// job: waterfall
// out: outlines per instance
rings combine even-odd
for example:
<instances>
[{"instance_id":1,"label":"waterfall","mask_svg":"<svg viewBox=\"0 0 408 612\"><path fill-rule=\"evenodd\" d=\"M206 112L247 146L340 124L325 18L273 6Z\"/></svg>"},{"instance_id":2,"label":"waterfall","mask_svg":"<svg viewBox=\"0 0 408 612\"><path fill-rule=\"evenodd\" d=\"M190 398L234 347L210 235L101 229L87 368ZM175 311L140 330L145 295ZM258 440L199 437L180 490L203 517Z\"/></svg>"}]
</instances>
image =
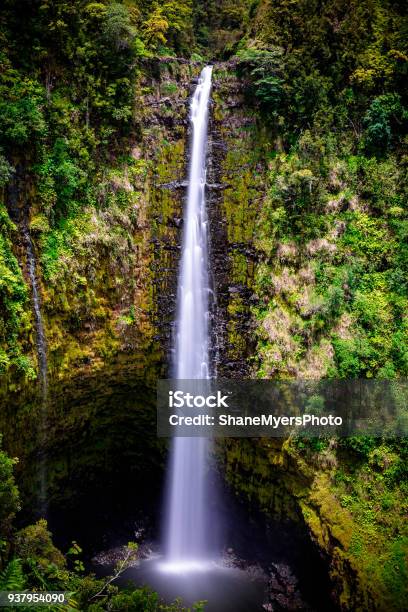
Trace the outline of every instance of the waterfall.
<instances>
[{"instance_id":1,"label":"waterfall","mask_svg":"<svg viewBox=\"0 0 408 612\"><path fill-rule=\"evenodd\" d=\"M36 270L36 263L31 235L27 226L23 226L23 235L26 247L27 265L32 291L32 298L36 332L36 342L40 380L41 395L40 418L38 422L39 428L38 434L41 451L39 470L39 489L38 493L39 511L42 516L45 516L47 512L47 468L44 450L46 439L47 409L48 388L47 357L46 342L44 328L41 311L41 302Z\"/></svg>"},{"instance_id":2,"label":"waterfall","mask_svg":"<svg viewBox=\"0 0 408 612\"><path fill-rule=\"evenodd\" d=\"M180 380L201 380L210 377L208 313L209 309L208 252L208 227L205 196L208 111L210 96L212 67L207 66L202 71L190 105L190 119L192 130L187 198L184 220L184 228L178 286L176 330L174 351L173 376ZM209 558L208 535L206 520L208 453L208 439L202 438L174 437L171 451L169 473L166 532L166 563L169 569L182 570L195 569Z\"/></svg>"},{"instance_id":3,"label":"waterfall","mask_svg":"<svg viewBox=\"0 0 408 612\"><path fill-rule=\"evenodd\" d=\"M30 279L32 290L32 296L36 330L36 342L39 366L41 388L43 400L45 399L47 392L47 359L45 335L41 312L41 304L37 278L36 271L36 264L31 237L28 228L23 228L23 234L26 246L26 251L28 267L28 272Z\"/></svg>"}]
</instances>

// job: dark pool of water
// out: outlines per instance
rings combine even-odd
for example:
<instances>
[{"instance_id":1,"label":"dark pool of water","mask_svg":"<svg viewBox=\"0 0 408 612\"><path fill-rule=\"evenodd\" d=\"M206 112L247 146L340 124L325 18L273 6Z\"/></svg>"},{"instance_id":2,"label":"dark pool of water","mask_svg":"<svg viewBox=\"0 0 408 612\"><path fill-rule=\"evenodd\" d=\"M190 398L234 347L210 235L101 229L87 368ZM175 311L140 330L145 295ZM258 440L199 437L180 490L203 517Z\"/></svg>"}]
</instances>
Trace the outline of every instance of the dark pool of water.
<instances>
[{"instance_id":1,"label":"dark pool of water","mask_svg":"<svg viewBox=\"0 0 408 612\"><path fill-rule=\"evenodd\" d=\"M87 568L101 577L113 574L112 550L120 549L128 541L138 541L144 559L139 566L127 570L119 581L123 586L130 581L138 586L146 585L155 590L168 602L180 596L185 606L203 598L210 602L205 608L206 612L264 612L263 604L267 602L277 611L298 609L322 612L335 609L330 596L330 585L326 564L299 525L284 521L272 522L263 515L250 511L224 490L216 498L222 500L214 511L222 530L223 536L217 549L222 552L227 565L235 569L216 568L204 573L175 574L159 572L150 555L160 553L159 525L162 521L159 511L162 506L157 499L143 491L141 496L145 501L145 509L137 508L134 497L127 496L129 487L101 497L91 496L75 511L64 512L59 507L50 526L55 534L63 534L64 540L58 543L64 551L73 539L77 540L84 549L84 560ZM257 580L252 569L257 567L264 572L264 580ZM105 553L108 560L95 562L96 558ZM297 606L300 598L302 605Z\"/></svg>"},{"instance_id":2,"label":"dark pool of water","mask_svg":"<svg viewBox=\"0 0 408 612\"><path fill-rule=\"evenodd\" d=\"M139 586L147 585L157 591L166 603L170 603L180 597L184 606L191 606L194 602L206 600L205 612L262 612L265 599L265 582L261 576L255 577L240 569L227 567L220 564L210 563L206 567L191 571L177 571L162 565L158 559L149 559L141 562L139 566L129 568L120 578L120 583L125 584L130 581Z\"/></svg>"}]
</instances>

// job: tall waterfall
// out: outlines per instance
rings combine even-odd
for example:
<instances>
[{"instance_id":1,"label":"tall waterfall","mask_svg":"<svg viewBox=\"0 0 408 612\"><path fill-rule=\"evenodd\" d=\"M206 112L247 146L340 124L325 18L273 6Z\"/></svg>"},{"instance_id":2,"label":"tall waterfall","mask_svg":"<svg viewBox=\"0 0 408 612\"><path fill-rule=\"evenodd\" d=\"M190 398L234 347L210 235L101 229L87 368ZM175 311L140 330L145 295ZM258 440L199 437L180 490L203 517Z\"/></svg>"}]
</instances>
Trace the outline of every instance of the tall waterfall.
<instances>
[{"instance_id":1,"label":"tall waterfall","mask_svg":"<svg viewBox=\"0 0 408 612\"><path fill-rule=\"evenodd\" d=\"M45 335L41 311L40 291L39 290L36 271L36 264L31 236L28 227L23 227L23 235L25 240L28 270L32 291L32 297L36 331L36 340L38 359L39 364L40 382L43 402L47 394L47 355Z\"/></svg>"},{"instance_id":2,"label":"tall waterfall","mask_svg":"<svg viewBox=\"0 0 408 612\"><path fill-rule=\"evenodd\" d=\"M187 199L184 221L184 231L178 285L178 295L173 375L178 380L204 379L210 376L209 352L208 305L209 288L208 275L208 228L205 197L208 118L212 67L205 67L202 71L190 106L190 118L192 133ZM206 524L208 441L204 438L175 437L171 451L166 531L166 557L169 568L185 570L192 569L208 558L208 535Z\"/></svg>"},{"instance_id":3,"label":"tall waterfall","mask_svg":"<svg viewBox=\"0 0 408 612\"><path fill-rule=\"evenodd\" d=\"M39 513L44 517L47 513L47 466L44 451L46 439L47 411L48 385L47 346L41 310L41 301L36 269L37 268L33 245L28 225L23 225L23 236L25 241L28 272L31 284L35 326L36 332L36 341L39 371L39 380L41 392L41 400L39 417L38 422L38 440L40 448L39 467L38 465L39 481L38 495Z\"/></svg>"}]
</instances>

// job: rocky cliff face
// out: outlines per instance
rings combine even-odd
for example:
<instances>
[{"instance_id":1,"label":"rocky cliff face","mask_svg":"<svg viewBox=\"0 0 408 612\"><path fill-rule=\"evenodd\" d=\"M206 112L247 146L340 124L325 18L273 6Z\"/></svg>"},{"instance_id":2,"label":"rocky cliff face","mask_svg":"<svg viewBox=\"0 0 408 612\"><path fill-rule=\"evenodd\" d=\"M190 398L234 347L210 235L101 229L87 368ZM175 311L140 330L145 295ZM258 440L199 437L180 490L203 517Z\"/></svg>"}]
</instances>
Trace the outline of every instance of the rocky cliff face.
<instances>
[{"instance_id":1,"label":"rocky cliff face","mask_svg":"<svg viewBox=\"0 0 408 612\"><path fill-rule=\"evenodd\" d=\"M227 480L238 495L247 499L250 504L261 509L266 515L283 522L292 521L302 526L328 566L332 586L331 591L333 606L343 610L382 610L385 603L378 598L377 585L370 584L369 575L365 566L350 555L350 543L353 536L354 528L350 515L341 505L332 490L333 456L330 452L318 457L303 457L289 441L273 440L264 441L254 440L229 440L222 448L223 463Z\"/></svg>"},{"instance_id":2,"label":"rocky cliff face","mask_svg":"<svg viewBox=\"0 0 408 612\"><path fill-rule=\"evenodd\" d=\"M185 186L188 100L192 83L200 67L181 61L164 60L148 67L137 84L135 104L136 116L131 136L121 158L115 157L101 167L100 202L84 211L80 226L75 226L72 243L62 250L50 273L47 227L38 207L38 193L21 168L16 174L8 195L7 206L15 224L15 252L21 267L30 299L25 303L27 325L20 335L26 352L36 366L33 381L14 371L2 377L0 418L6 446L12 454L18 456L32 507L36 505L38 463L46 457L49 496L65 504L77 489L82 490L92 481L96 487L101 470L121 471L119 448L125 446L134 457L133 470L140 475L149 471L136 455L143 452L159 480L162 446L151 432L155 431L154 382L167 371L173 317ZM31 237L47 353L47 393L44 399L40 383L40 364L36 343L37 338L24 228L28 229Z\"/></svg>"},{"instance_id":3,"label":"rocky cliff face","mask_svg":"<svg viewBox=\"0 0 408 612\"><path fill-rule=\"evenodd\" d=\"M233 63L218 63L214 68L213 111L210 127L209 188L208 204L210 213L212 245L211 264L216 296L216 305L214 317L214 330L218 376L244 378L250 375L251 367L250 360L254 353L254 323L250 314L250 307L257 299L253 289L254 273L257 256L253 244L256 217L262 201L262 173L264 166L261 135L255 117L245 105L242 87L235 75Z\"/></svg>"},{"instance_id":4,"label":"rocky cliff face","mask_svg":"<svg viewBox=\"0 0 408 612\"><path fill-rule=\"evenodd\" d=\"M148 71L149 77L140 77L135 101L136 117L133 132L121 157L112 159L110 164L103 168L104 182L100 185L100 204L85 211L83 227L78 229L72 245L60 258L53 275L46 269L44 231L37 213L35 196L17 190L24 209L20 216L27 216L37 258L43 308L43 316L48 348L49 378L53 382L94 373L116 365L133 367L143 379L160 370L165 362L174 287L174 273L177 257L185 168L185 154L187 103L194 66L162 61ZM35 326L32 322L30 339L34 348ZM26 264L23 253L21 264L24 270Z\"/></svg>"},{"instance_id":5,"label":"rocky cliff face","mask_svg":"<svg viewBox=\"0 0 408 612\"><path fill-rule=\"evenodd\" d=\"M272 377L277 374L313 378L326 375L333 358L330 341L332 331L317 331L304 352L295 347L303 339L298 327L297 303L289 296L301 287L305 296L314 286L304 261L300 263L290 250L292 245L280 244L276 257L266 258L264 241L269 240L263 215L271 186L269 173L281 146L277 139L249 109L242 91L242 83L236 78L233 64L219 64L214 72L211 181L215 183L210 199L213 206L213 257L218 309L216 332L219 350L219 375ZM403 610L403 568L399 560L403 544L403 492L385 486L392 470L399 465L397 456L384 447L363 450L364 441L355 441L355 447L332 440L316 440L311 445L300 440L255 440L229 439L219 445L219 454L223 473L237 495L269 517L297 523L308 535L329 567L333 605L342 610ZM320 241L315 251L308 250L309 268L329 242ZM393 514L385 518L384 499L392 500ZM277 368L265 374L265 365L272 356ZM284 311L279 308L281 294L288 295ZM272 295L265 295L264 286L274 286L278 287ZM264 309L272 313L269 327L265 325ZM334 230L330 234L333 244L342 234ZM368 452L365 460L359 452ZM270 335L265 342L265 328ZM292 265L291 277L286 273ZM332 262L325 251L326 261Z\"/></svg>"}]
</instances>

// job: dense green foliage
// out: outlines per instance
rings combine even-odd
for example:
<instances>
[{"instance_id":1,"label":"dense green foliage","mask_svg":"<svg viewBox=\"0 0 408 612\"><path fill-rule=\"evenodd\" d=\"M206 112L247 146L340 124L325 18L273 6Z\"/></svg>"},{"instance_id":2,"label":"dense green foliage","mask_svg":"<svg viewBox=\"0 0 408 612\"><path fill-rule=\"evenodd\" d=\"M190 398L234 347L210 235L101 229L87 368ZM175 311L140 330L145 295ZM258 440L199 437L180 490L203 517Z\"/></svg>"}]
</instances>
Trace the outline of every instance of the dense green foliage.
<instances>
[{"instance_id":1,"label":"dense green foliage","mask_svg":"<svg viewBox=\"0 0 408 612\"><path fill-rule=\"evenodd\" d=\"M11 368L30 377L35 376L32 347L33 325L29 312L29 289L25 282L12 244L21 241L17 226L29 224L37 240L42 276L57 287L75 255L79 238L92 231L100 234L99 241L103 240L104 224L91 228L90 218L95 219L94 211L130 207L135 204L134 197L122 188L111 189L112 174L127 141L138 129L137 119L140 111L135 105L135 92L140 74L149 70L149 63L157 56L189 52L192 35L190 1L146 2L89 2L41 1L5 0L0 9L0 192L0 222L1 226L0 247L0 374Z\"/></svg>"},{"instance_id":2,"label":"dense green foliage","mask_svg":"<svg viewBox=\"0 0 408 612\"><path fill-rule=\"evenodd\" d=\"M245 33L234 45L236 71L245 86L247 104L256 114L259 132L263 134L257 155L264 160L266 183L255 230L255 245L259 256L254 285L260 302L252 309L258 323L258 347L255 358L255 370L260 377L398 378L408 376L408 237L407 198L408 90L406 86L408 70L407 14L403 3L376 0L312 2L308 1L262 0L252 6L251 18L243 17L241 25ZM407 498L406 441L356 437L337 442L324 440L294 443L291 451L330 476L314 494L317 505L340 505L342 517L339 521L345 537L344 547L373 590L379 609L405 609L407 594L407 531L404 519ZM322 528L307 509L303 515L318 538ZM261 483L258 494L260 499L270 499Z\"/></svg>"},{"instance_id":3,"label":"dense green foliage","mask_svg":"<svg viewBox=\"0 0 408 612\"><path fill-rule=\"evenodd\" d=\"M25 332L29 327L29 319L25 311L24 306L28 300L27 289L18 261L12 247L13 239L16 235L17 229L15 225L10 219L4 205L0 203L0 302L2 306L2 317L0 321L0 374L7 370L11 362L15 364L18 370L23 372L29 377L35 377L35 373L28 359L22 352L22 348L20 338L25 336Z\"/></svg>"},{"instance_id":4,"label":"dense green foliage","mask_svg":"<svg viewBox=\"0 0 408 612\"><path fill-rule=\"evenodd\" d=\"M263 364L262 371L268 375L299 370L295 363L313 361L315 374L346 377L368 376L391 377L408 374L407 282L408 272L407 219L406 212L408 103L407 90L404 85L408 70L407 17L401 4L370 0L350 4L335 0L326 3L282 2L261 2L237 53L239 74L247 81L248 99L254 101L263 120L269 124L275 145L269 153L268 195L263 207L257 231L258 246L264 254L264 264L259 268L258 281L265 302L257 314L264 323L263 340L260 348ZM272 343L267 339L274 335L274 321L281 317L288 320L290 338L276 337Z\"/></svg>"}]
</instances>

